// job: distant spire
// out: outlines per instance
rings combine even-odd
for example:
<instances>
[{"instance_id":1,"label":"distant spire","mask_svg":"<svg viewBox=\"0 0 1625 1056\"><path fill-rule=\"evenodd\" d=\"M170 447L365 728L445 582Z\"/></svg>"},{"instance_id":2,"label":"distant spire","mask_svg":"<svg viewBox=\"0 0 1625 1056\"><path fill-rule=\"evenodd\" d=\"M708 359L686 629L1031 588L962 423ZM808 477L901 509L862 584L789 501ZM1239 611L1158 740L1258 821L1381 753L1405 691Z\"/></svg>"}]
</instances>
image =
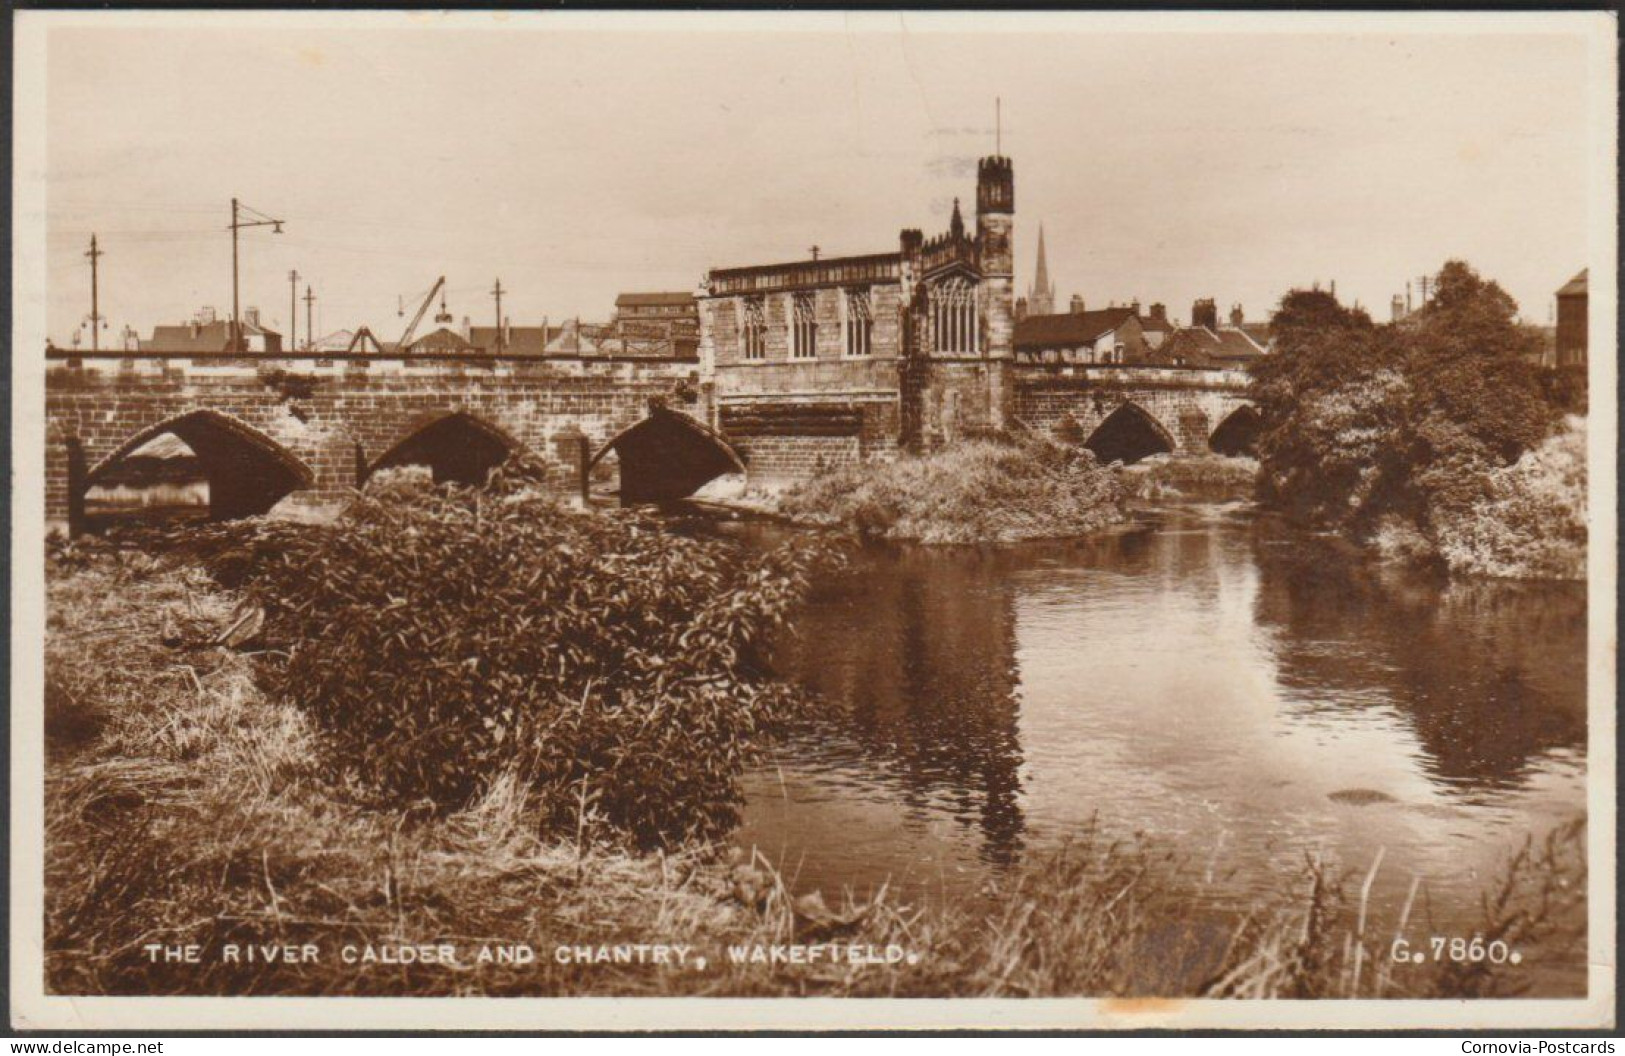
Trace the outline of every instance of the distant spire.
<instances>
[{"instance_id":1,"label":"distant spire","mask_svg":"<svg viewBox=\"0 0 1625 1056\"><path fill-rule=\"evenodd\" d=\"M1041 224L1038 236L1037 261L1035 275L1029 298L1029 315L1045 315L1054 313L1054 290L1049 278L1043 229Z\"/></svg>"},{"instance_id":2,"label":"distant spire","mask_svg":"<svg viewBox=\"0 0 1625 1056\"><path fill-rule=\"evenodd\" d=\"M953 209L950 224L950 233L955 240L961 239L964 234L964 224L960 210L959 199L955 197L953 203Z\"/></svg>"}]
</instances>

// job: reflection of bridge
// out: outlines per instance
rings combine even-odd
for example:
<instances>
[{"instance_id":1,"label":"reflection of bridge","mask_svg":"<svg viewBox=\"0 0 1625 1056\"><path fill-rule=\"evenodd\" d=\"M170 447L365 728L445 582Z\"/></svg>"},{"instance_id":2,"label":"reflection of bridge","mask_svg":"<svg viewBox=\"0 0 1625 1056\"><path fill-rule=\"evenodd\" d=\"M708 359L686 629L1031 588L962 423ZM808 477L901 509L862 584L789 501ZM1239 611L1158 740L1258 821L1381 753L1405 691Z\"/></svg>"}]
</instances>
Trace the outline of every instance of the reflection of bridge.
<instances>
[{"instance_id":1,"label":"reflection of bridge","mask_svg":"<svg viewBox=\"0 0 1625 1056\"><path fill-rule=\"evenodd\" d=\"M195 454L216 518L261 514L279 503L331 508L340 504L380 468L427 465L438 480L479 481L514 450L543 459L560 487L615 454L623 499L642 501L686 496L715 476L749 466L724 433L715 430L712 385L702 383L697 358L651 357L417 354L405 359L331 358L275 353L230 357L158 352L79 353L50 348L47 353L47 516L54 525L82 526L87 491L116 477L120 462L160 435L178 436ZM1132 461L1158 451L1247 450L1258 420L1244 398L1245 375L1239 372L1081 366L1066 374L1015 368L1011 394L1015 420L1089 446L1105 461ZM781 443L829 444L822 425L806 436L784 436Z\"/></svg>"},{"instance_id":2,"label":"reflection of bridge","mask_svg":"<svg viewBox=\"0 0 1625 1056\"><path fill-rule=\"evenodd\" d=\"M408 464L429 466L437 480L478 481L513 451L524 450L546 462L559 485L571 484L583 467L617 453L628 498L655 499L690 493L708 478L739 467L738 455L706 426L709 397L697 383L697 360L685 357L470 356L415 355L409 359L320 359L310 355L199 356L158 352L86 354L53 349L47 351L47 519L75 529L83 524L86 491L107 479L120 461L160 435L175 435L191 448L209 485L211 513L218 518L263 514L281 501L318 508L338 506L378 469Z\"/></svg>"}]
</instances>

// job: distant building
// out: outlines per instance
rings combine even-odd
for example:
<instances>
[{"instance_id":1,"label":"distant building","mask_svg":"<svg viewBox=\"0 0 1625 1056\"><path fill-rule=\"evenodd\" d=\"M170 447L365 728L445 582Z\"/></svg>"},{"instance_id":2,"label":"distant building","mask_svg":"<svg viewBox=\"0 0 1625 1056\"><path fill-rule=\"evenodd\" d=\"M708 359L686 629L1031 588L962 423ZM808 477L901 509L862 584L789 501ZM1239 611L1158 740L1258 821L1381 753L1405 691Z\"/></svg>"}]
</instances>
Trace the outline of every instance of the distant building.
<instances>
[{"instance_id":1,"label":"distant building","mask_svg":"<svg viewBox=\"0 0 1625 1056\"><path fill-rule=\"evenodd\" d=\"M689 320L698 325L699 314L697 297L691 292L663 292L641 293L634 292L620 294L615 301L616 322Z\"/></svg>"},{"instance_id":2,"label":"distant building","mask_svg":"<svg viewBox=\"0 0 1625 1056\"><path fill-rule=\"evenodd\" d=\"M141 351L220 353L230 351L230 320L217 318L213 308L206 307L199 310L191 322L177 325L157 325L152 338L140 342ZM282 336L261 324L258 309L251 307L244 311L241 320L242 337L245 350L250 352L273 353L282 352Z\"/></svg>"},{"instance_id":3,"label":"distant building","mask_svg":"<svg viewBox=\"0 0 1625 1056\"><path fill-rule=\"evenodd\" d=\"M1017 362L1033 364L1130 364L1144 361L1149 351L1138 312L1134 307L1115 307L1091 311L1083 310L1082 298L1074 298L1074 305L1078 310L1060 314L1030 315L1018 322L1015 327L1014 348Z\"/></svg>"},{"instance_id":4,"label":"distant building","mask_svg":"<svg viewBox=\"0 0 1625 1056\"><path fill-rule=\"evenodd\" d=\"M1244 369L1251 363L1267 353L1267 348L1239 325L1213 328L1203 325L1181 328L1173 333L1152 356L1151 362L1158 365L1223 369Z\"/></svg>"},{"instance_id":5,"label":"distant building","mask_svg":"<svg viewBox=\"0 0 1625 1056\"><path fill-rule=\"evenodd\" d=\"M1586 366L1588 362L1588 269L1583 269L1557 291L1556 366Z\"/></svg>"},{"instance_id":6,"label":"distant building","mask_svg":"<svg viewBox=\"0 0 1625 1056\"><path fill-rule=\"evenodd\" d=\"M1055 291L1048 273L1043 226L1039 226L1035 275L1021 315L1041 316L1053 314L1055 310Z\"/></svg>"},{"instance_id":7,"label":"distant building","mask_svg":"<svg viewBox=\"0 0 1625 1056\"><path fill-rule=\"evenodd\" d=\"M1147 346L1153 350L1157 349L1177 328L1168 318L1165 304L1159 302L1151 304L1148 311L1140 319L1141 330Z\"/></svg>"}]
</instances>

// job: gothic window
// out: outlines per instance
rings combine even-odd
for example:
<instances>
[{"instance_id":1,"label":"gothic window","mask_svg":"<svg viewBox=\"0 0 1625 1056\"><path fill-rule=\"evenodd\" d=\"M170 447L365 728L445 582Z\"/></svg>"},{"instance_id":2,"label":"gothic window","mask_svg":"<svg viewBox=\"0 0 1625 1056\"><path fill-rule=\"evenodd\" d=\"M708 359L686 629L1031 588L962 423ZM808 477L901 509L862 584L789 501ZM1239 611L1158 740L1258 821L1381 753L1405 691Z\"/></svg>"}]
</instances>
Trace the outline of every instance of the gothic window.
<instances>
[{"instance_id":1,"label":"gothic window","mask_svg":"<svg viewBox=\"0 0 1625 1056\"><path fill-rule=\"evenodd\" d=\"M974 354L978 351L979 339L975 287L965 279L955 276L936 284L930 288L930 304L934 337L934 349L940 353Z\"/></svg>"},{"instance_id":2,"label":"gothic window","mask_svg":"<svg viewBox=\"0 0 1625 1056\"><path fill-rule=\"evenodd\" d=\"M743 314L741 329L743 358L749 360L759 360L765 358L765 345L766 325L764 303L761 296L745 298L742 302Z\"/></svg>"},{"instance_id":3,"label":"gothic window","mask_svg":"<svg viewBox=\"0 0 1625 1056\"><path fill-rule=\"evenodd\" d=\"M792 294L791 329L791 357L802 359L815 357L817 332L815 293L810 292L800 292Z\"/></svg>"},{"instance_id":4,"label":"gothic window","mask_svg":"<svg viewBox=\"0 0 1625 1056\"><path fill-rule=\"evenodd\" d=\"M871 292L867 287L849 289L845 291L846 305L845 325L846 355L851 356L869 356L872 351L872 340L873 320Z\"/></svg>"}]
</instances>

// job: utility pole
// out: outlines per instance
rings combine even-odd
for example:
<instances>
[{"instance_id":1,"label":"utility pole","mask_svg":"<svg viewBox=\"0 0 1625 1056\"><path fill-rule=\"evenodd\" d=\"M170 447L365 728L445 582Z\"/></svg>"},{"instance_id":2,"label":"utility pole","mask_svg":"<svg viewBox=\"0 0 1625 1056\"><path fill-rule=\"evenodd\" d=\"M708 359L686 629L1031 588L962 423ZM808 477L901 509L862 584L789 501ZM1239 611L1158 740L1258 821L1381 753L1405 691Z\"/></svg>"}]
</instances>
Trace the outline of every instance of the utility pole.
<instances>
[{"instance_id":1,"label":"utility pole","mask_svg":"<svg viewBox=\"0 0 1625 1056\"><path fill-rule=\"evenodd\" d=\"M92 351L97 351L99 347L99 339L98 335L101 319L99 312L98 285L98 259L103 253L98 249L97 236L93 233L90 244L90 248L84 255L90 260L92 284L91 294L92 298L92 311L90 316Z\"/></svg>"},{"instance_id":2,"label":"utility pole","mask_svg":"<svg viewBox=\"0 0 1625 1056\"><path fill-rule=\"evenodd\" d=\"M289 345L287 350L291 352L298 350L297 335L297 282L300 277L296 270L290 270L289 274L290 288L290 309L288 341Z\"/></svg>"},{"instance_id":3,"label":"utility pole","mask_svg":"<svg viewBox=\"0 0 1625 1056\"><path fill-rule=\"evenodd\" d=\"M503 291L499 278L497 278L492 292L495 299L496 323L496 351L500 354L504 347L503 319L501 305L501 299Z\"/></svg>"},{"instance_id":4,"label":"utility pole","mask_svg":"<svg viewBox=\"0 0 1625 1056\"><path fill-rule=\"evenodd\" d=\"M1423 275L1418 278L1421 305L1425 306L1428 302L1433 283L1431 275Z\"/></svg>"},{"instance_id":5,"label":"utility pole","mask_svg":"<svg viewBox=\"0 0 1625 1056\"><path fill-rule=\"evenodd\" d=\"M233 352L241 351L243 346L240 321L239 258L239 231L243 228L262 226L273 226L273 233L282 234L282 222L241 203L239 199L232 197L231 202L232 261L233 308L231 331L231 348ZM241 217L245 211L250 215L246 220Z\"/></svg>"},{"instance_id":6,"label":"utility pole","mask_svg":"<svg viewBox=\"0 0 1625 1056\"><path fill-rule=\"evenodd\" d=\"M312 318L312 306L316 299L310 287L308 285L304 299L307 309L307 334L306 347L307 351L313 349Z\"/></svg>"}]
</instances>

